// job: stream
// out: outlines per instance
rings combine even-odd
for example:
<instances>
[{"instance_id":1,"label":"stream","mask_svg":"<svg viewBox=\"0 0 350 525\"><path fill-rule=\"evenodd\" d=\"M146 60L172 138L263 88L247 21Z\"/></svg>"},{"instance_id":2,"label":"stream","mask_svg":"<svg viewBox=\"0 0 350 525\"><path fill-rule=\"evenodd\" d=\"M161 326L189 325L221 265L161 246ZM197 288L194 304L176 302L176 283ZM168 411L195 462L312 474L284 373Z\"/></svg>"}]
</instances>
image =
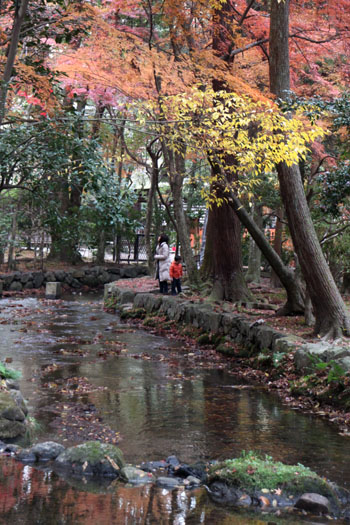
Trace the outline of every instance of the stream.
<instances>
[{"instance_id":1,"label":"stream","mask_svg":"<svg viewBox=\"0 0 350 525\"><path fill-rule=\"evenodd\" d=\"M117 315L104 312L102 298L96 294L64 296L63 301L48 301L36 298L3 298L0 303L1 344L0 359L10 362L9 366L21 372L20 386L22 394L28 402L29 414L33 419L33 431L19 442L23 446L36 442L52 440L68 446L92 439L118 442L126 461L135 465L143 461L161 460L174 453L182 462L191 463L199 460L224 459L240 455L243 450L261 451L277 460L292 464L301 463L346 488L350 488L350 450L348 438L338 434L337 428L326 421L289 409L261 387L248 386L234 374L234 362L224 369L214 365L195 367L192 357L197 351L174 339L164 338L121 322ZM10 457L0 456L0 524L80 525L197 524L225 524L300 523L300 517L289 516L268 518L261 514L239 512L218 506L211 502L204 488L193 490L159 488L152 485L130 486L115 481L107 486L63 480L47 467L37 468L19 463ZM306 516L304 523L329 523L325 517L310 522Z\"/></svg>"}]
</instances>

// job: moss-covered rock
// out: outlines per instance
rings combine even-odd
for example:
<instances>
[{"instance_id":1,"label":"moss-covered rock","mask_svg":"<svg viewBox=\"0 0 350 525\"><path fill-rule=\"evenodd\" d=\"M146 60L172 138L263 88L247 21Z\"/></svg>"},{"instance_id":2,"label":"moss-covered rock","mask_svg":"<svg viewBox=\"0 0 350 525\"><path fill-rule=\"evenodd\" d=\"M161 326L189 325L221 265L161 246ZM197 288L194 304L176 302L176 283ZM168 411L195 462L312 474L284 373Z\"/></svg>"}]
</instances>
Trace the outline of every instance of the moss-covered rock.
<instances>
[{"instance_id":1,"label":"moss-covered rock","mask_svg":"<svg viewBox=\"0 0 350 525\"><path fill-rule=\"evenodd\" d=\"M125 320L126 319L141 319L145 318L146 314L146 312L143 308L139 308L137 309L125 310L121 310L120 313L120 318Z\"/></svg>"},{"instance_id":2,"label":"moss-covered rock","mask_svg":"<svg viewBox=\"0 0 350 525\"><path fill-rule=\"evenodd\" d=\"M288 497L289 495L296 496L306 493L316 493L328 498L332 504L333 508L339 508L339 502L334 485L328 482L306 467L300 464L296 465L287 465L280 462L273 461L271 457L267 456L263 459L253 452L251 452L234 459L230 459L219 463L212 467L209 472L209 486L219 483L223 484L227 487L233 487L238 490L245 491L251 495L257 494L260 491L268 493L278 490Z\"/></svg>"},{"instance_id":3,"label":"moss-covered rock","mask_svg":"<svg viewBox=\"0 0 350 525\"><path fill-rule=\"evenodd\" d=\"M25 422L16 421L12 421L4 418L0 418L0 439L13 439L22 436L26 433L27 428Z\"/></svg>"},{"instance_id":4,"label":"moss-covered rock","mask_svg":"<svg viewBox=\"0 0 350 525\"><path fill-rule=\"evenodd\" d=\"M122 451L116 446L109 444L101 443L97 441L90 441L77 446L66 449L63 453L59 455L55 461L55 465L58 469L71 470L74 474L103 477L118 477L121 469L125 466Z\"/></svg>"},{"instance_id":5,"label":"moss-covered rock","mask_svg":"<svg viewBox=\"0 0 350 525\"><path fill-rule=\"evenodd\" d=\"M22 409L18 405L16 401L10 393L9 391L2 391L0 394L0 439L11 439L25 434L26 430L25 415Z\"/></svg>"}]
</instances>

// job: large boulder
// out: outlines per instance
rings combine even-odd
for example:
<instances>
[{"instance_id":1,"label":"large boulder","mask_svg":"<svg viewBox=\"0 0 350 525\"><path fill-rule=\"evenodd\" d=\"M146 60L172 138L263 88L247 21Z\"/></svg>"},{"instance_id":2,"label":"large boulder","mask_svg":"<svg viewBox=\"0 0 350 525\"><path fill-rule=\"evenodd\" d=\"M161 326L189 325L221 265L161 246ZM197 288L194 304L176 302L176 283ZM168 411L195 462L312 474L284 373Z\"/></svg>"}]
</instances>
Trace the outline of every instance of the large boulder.
<instances>
[{"instance_id":1,"label":"large boulder","mask_svg":"<svg viewBox=\"0 0 350 525\"><path fill-rule=\"evenodd\" d=\"M125 464L121 450L116 446L109 444L101 443L97 441L91 441L67 449L56 458L54 464L57 469L72 473L79 476L89 476L115 478L119 477L121 469L124 468Z\"/></svg>"}]
</instances>

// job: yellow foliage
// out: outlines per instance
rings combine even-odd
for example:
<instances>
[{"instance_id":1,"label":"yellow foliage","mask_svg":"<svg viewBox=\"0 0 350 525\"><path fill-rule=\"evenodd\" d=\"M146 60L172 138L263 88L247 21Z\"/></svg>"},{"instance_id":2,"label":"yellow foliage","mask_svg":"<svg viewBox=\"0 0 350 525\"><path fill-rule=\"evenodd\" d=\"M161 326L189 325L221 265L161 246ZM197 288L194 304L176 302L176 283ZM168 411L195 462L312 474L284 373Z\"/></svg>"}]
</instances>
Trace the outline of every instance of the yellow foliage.
<instances>
[{"instance_id":1,"label":"yellow foliage","mask_svg":"<svg viewBox=\"0 0 350 525\"><path fill-rule=\"evenodd\" d=\"M250 191L252 187L260 181L263 174L273 171L277 163L285 162L288 166L297 163L304 158L308 150L308 145L316 139L324 135L324 130L317 125L313 125L303 118L300 111L293 116L283 114L272 100L257 101L247 96L225 91L216 92L211 89L205 89L201 86L195 86L190 93L161 98L160 108L157 103L151 102L139 108L139 122L151 111L159 116L154 125L155 129L167 146L177 153L182 153L185 144L187 153L207 158L219 168L220 175L211 176L208 181L210 185L219 177L224 177L226 186L228 180L233 180L237 191Z\"/></svg>"}]
</instances>

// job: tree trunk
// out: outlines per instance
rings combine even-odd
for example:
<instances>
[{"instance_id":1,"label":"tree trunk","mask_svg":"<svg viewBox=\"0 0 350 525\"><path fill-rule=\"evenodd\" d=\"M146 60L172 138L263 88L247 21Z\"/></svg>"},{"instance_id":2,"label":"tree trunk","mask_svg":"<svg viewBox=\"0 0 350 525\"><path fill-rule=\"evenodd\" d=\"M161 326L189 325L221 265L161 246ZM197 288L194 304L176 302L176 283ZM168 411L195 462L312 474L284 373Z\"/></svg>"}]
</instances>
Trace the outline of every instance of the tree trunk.
<instances>
[{"instance_id":1,"label":"tree trunk","mask_svg":"<svg viewBox=\"0 0 350 525\"><path fill-rule=\"evenodd\" d=\"M99 264L103 265L105 261L106 238L105 232L106 231L102 230L101 229L97 248L96 261L97 264Z\"/></svg>"},{"instance_id":2,"label":"tree trunk","mask_svg":"<svg viewBox=\"0 0 350 525\"><path fill-rule=\"evenodd\" d=\"M274 249L281 258L282 252L282 245L283 227L283 223L281 219L283 218L283 209L281 206L277 211L277 215L275 231L275 236L273 244ZM271 276L271 286L275 288L281 288L281 283L276 273L272 269Z\"/></svg>"},{"instance_id":3,"label":"tree trunk","mask_svg":"<svg viewBox=\"0 0 350 525\"><path fill-rule=\"evenodd\" d=\"M249 299L251 295L246 285L242 269L241 244L241 225L237 217L228 205L222 206L213 205L209 210L207 229L207 239L204 258L203 273L206 272L206 276L212 279L213 283L211 298L215 300L240 301L245 299Z\"/></svg>"},{"instance_id":4,"label":"tree trunk","mask_svg":"<svg viewBox=\"0 0 350 525\"><path fill-rule=\"evenodd\" d=\"M147 149L149 155L150 155L152 164L150 176L151 181L150 188L148 193L147 202L147 206L144 231L145 237L145 242L147 258L148 268L150 274L152 275L154 272L154 256L152 248L151 237L151 232L153 212L153 204L158 181L159 172L158 161L158 154L153 152L150 145Z\"/></svg>"},{"instance_id":5,"label":"tree trunk","mask_svg":"<svg viewBox=\"0 0 350 525\"><path fill-rule=\"evenodd\" d=\"M15 251L15 246L17 231L17 219L18 209L16 205L16 209L14 211L12 218L12 223L9 241L8 258L8 262L7 264L8 270L15 270L16 268Z\"/></svg>"},{"instance_id":6,"label":"tree trunk","mask_svg":"<svg viewBox=\"0 0 350 525\"><path fill-rule=\"evenodd\" d=\"M315 318L315 333L327 338L338 338L343 332L349 335L350 329L350 322L345 305L335 283L324 256L313 225L304 190L298 165L288 166L282 162L278 167L278 175L282 199L285 207L293 243L297 254L313 307ZM270 89L277 97L285 98L290 86L289 75L289 0L281 2L274 0L271 3L270 34Z\"/></svg>"},{"instance_id":7,"label":"tree trunk","mask_svg":"<svg viewBox=\"0 0 350 525\"><path fill-rule=\"evenodd\" d=\"M219 185L213 184L211 190L221 202L219 206L214 202L209 210L207 233L207 246L204 257L204 270L213 280L212 298L219 300L238 301L248 299L251 295L245 281L243 271L241 251L241 223L226 201L226 195ZM223 60L229 70L232 60L227 57L227 48L228 44L226 30L232 23L232 5L227 1L218 10L214 10L213 21L213 51ZM214 78L213 83L213 90L218 92L228 89L223 78ZM215 153L208 156L214 175L221 172L214 159ZM226 165L234 165L237 159L226 157L224 161Z\"/></svg>"},{"instance_id":8,"label":"tree trunk","mask_svg":"<svg viewBox=\"0 0 350 525\"><path fill-rule=\"evenodd\" d=\"M29 0L22 0L19 6L17 5L15 12L15 17L12 30L11 39L7 54L7 59L1 83L0 94L0 125L1 125L5 115L5 111L8 89L12 74L15 60L17 52L21 28L28 8Z\"/></svg>"},{"instance_id":9,"label":"tree trunk","mask_svg":"<svg viewBox=\"0 0 350 525\"><path fill-rule=\"evenodd\" d=\"M286 266L270 244L263 233L254 222L249 214L244 208L239 199L231 192L228 192L228 202L242 223L247 229L249 233L253 238L267 260L278 276L286 291L287 295L287 303L278 311L278 315L291 315L300 314L304 312L305 305L304 300L304 292L300 281L294 271Z\"/></svg>"},{"instance_id":10,"label":"tree trunk","mask_svg":"<svg viewBox=\"0 0 350 525\"><path fill-rule=\"evenodd\" d=\"M249 242L249 252L248 269L247 273L245 277L247 282L261 283L261 252L259 248L252 237L250 235ZM258 228L262 230L263 226L262 206L256 203L253 203L252 217Z\"/></svg>"}]
</instances>

